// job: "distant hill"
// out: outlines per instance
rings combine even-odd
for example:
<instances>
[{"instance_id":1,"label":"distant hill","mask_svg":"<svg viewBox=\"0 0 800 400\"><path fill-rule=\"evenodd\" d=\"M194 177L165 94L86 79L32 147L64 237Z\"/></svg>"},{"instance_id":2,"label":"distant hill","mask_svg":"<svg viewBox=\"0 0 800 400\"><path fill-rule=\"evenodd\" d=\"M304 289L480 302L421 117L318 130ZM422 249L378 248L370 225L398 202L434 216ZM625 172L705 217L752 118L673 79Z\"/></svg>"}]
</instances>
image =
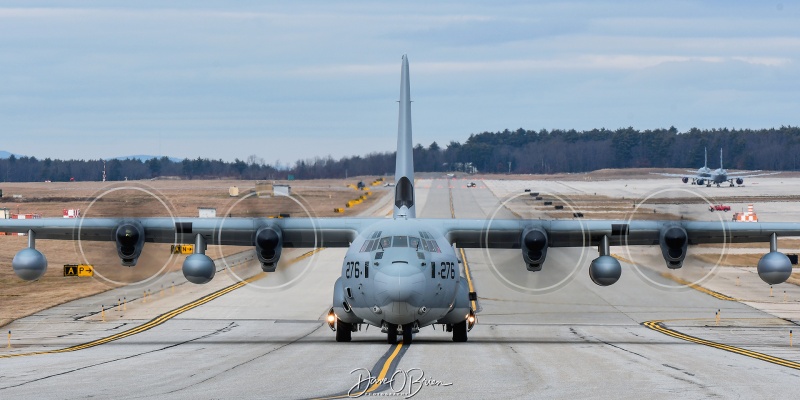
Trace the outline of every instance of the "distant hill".
<instances>
[{"instance_id":1,"label":"distant hill","mask_svg":"<svg viewBox=\"0 0 800 400\"><path fill-rule=\"evenodd\" d=\"M111 158L111 159L124 160L132 159L133 160L138 160L144 162L156 158L161 158L164 156L144 155L131 155L129 156L123 156ZM171 162L178 163L182 162L183 160L182 158L168 157Z\"/></svg>"},{"instance_id":2,"label":"distant hill","mask_svg":"<svg viewBox=\"0 0 800 400\"><path fill-rule=\"evenodd\" d=\"M0 150L0 159L6 159L13 155L18 158L23 156L17 154L11 153L7 151L4 151Z\"/></svg>"}]
</instances>

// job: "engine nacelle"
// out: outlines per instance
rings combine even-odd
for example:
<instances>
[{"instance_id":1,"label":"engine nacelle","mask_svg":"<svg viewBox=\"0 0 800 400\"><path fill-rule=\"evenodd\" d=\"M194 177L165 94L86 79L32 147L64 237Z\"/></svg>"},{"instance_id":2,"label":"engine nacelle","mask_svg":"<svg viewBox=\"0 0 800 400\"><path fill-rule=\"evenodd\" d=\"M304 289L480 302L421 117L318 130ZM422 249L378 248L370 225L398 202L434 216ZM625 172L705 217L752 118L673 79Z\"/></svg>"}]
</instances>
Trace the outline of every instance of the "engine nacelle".
<instances>
[{"instance_id":1,"label":"engine nacelle","mask_svg":"<svg viewBox=\"0 0 800 400\"><path fill-rule=\"evenodd\" d=\"M182 267L182 272L187 280L195 284L204 284L212 280L215 275L216 267L212 259L204 254L191 254L184 260Z\"/></svg>"},{"instance_id":2,"label":"engine nacelle","mask_svg":"<svg viewBox=\"0 0 800 400\"><path fill-rule=\"evenodd\" d=\"M788 257L783 253L775 251L772 251L762 256L757 265L757 271L760 278L765 282L771 285L782 283L788 279L792 272L792 264Z\"/></svg>"},{"instance_id":3,"label":"engine nacelle","mask_svg":"<svg viewBox=\"0 0 800 400\"><path fill-rule=\"evenodd\" d=\"M617 259L607 255L603 255L593 260L590 265L589 272L589 276L594 283L600 286L608 286L617 282L621 275L621 265Z\"/></svg>"},{"instance_id":4,"label":"engine nacelle","mask_svg":"<svg viewBox=\"0 0 800 400\"><path fill-rule=\"evenodd\" d=\"M689 179L688 177L684 177L681 179L683 183L688 183Z\"/></svg>"},{"instance_id":5,"label":"engine nacelle","mask_svg":"<svg viewBox=\"0 0 800 400\"><path fill-rule=\"evenodd\" d=\"M40 252L33 248L26 248L19 251L14 257L12 261L12 267L16 275L20 278L27 281L33 281L38 279L47 271L47 261L45 256Z\"/></svg>"},{"instance_id":6,"label":"engine nacelle","mask_svg":"<svg viewBox=\"0 0 800 400\"><path fill-rule=\"evenodd\" d=\"M521 238L521 244L522 254L528 271L540 271L545 260L548 246L548 237L546 231L536 228L529 228L524 231Z\"/></svg>"},{"instance_id":7,"label":"engine nacelle","mask_svg":"<svg viewBox=\"0 0 800 400\"><path fill-rule=\"evenodd\" d=\"M144 246L145 238L144 228L140 222L135 220L125 221L118 225L114 235L116 243L116 247L123 266L135 266Z\"/></svg>"},{"instance_id":8,"label":"engine nacelle","mask_svg":"<svg viewBox=\"0 0 800 400\"><path fill-rule=\"evenodd\" d=\"M685 229L680 226L667 226L661 230L659 241L663 257L669 269L676 269L681 268L687 252L688 242L688 235Z\"/></svg>"},{"instance_id":9,"label":"engine nacelle","mask_svg":"<svg viewBox=\"0 0 800 400\"><path fill-rule=\"evenodd\" d=\"M737 178L736 180L736 184L741 185L745 182L744 181L743 178Z\"/></svg>"},{"instance_id":10,"label":"engine nacelle","mask_svg":"<svg viewBox=\"0 0 800 400\"><path fill-rule=\"evenodd\" d=\"M705 180L703 179L698 179L697 181L697 185L701 185L705 184Z\"/></svg>"},{"instance_id":11,"label":"engine nacelle","mask_svg":"<svg viewBox=\"0 0 800 400\"><path fill-rule=\"evenodd\" d=\"M259 229L256 233L254 243L255 241L256 254L262 265L262 270L266 272L274 272L281 255L283 242L282 237L282 233L279 227L275 226L266 226Z\"/></svg>"}]
</instances>

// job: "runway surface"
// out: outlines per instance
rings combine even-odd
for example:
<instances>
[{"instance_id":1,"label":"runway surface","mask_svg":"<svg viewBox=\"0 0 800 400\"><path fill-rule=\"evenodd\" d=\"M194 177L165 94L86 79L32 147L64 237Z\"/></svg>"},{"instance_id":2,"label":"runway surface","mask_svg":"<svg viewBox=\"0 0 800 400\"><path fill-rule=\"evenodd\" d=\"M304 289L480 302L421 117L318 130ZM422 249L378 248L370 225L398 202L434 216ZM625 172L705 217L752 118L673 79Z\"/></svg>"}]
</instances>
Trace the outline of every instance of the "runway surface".
<instances>
[{"instance_id":1,"label":"runway surface","mask_svg":"<svg viewBox=\"0 0 800 400\"><path fill-rule=\"evenodd\" d=\"M596 249L550 249L543 272L526 272L519 251L464 251L482 310L467 343L453 343L451 334L429 327L416 334L412 344L391 346L375 327L354 334L352 343L337 343L323 319L331 304L332 286L340 271L344 249L324 249L313 253L300 249L285 252L278 273L262 275L249 250L230 260L237 278L222 266L213 283L201 287L185 283L173 289L170 281L185 282L182 277L167 277L153 285L146 303L141 288L118 289L51 309L10 324L12 348L0 351L0 392L1 398L312 398L345 396L369 370L377 376L383 369L396 385L377 385L374 395L411 395L415 398L752 398L791 398L800 396L800 371L790 363L800 361L800 347L789 347L788 334L797 319L777 317L758 308L779 314L795 312L798 303L757 298L749 305L719 298L698 290L660 288L676 284L659 273L667 269L655 254L651 267L636 272L626 263L619 283L605 288L594 285L587 275L588 262L597 255ZM421 180L416 187L420 217L460 218L512 217L489 186L480 181L477 188L466 188L462 180ZM765 291L751 272L730 291ZM754 354L770 355L790 364L759 359ZM800 298L795 286L784 284L793 298ZM125 308L114 305L118 297L127 297ZM523 293L503 280L537 293ZM299 282L275 289L301 274ZM240 278L252 278L249 284L236 286ZM671 336L670 331L702 341Z\"/></svg>"}]
</instances>

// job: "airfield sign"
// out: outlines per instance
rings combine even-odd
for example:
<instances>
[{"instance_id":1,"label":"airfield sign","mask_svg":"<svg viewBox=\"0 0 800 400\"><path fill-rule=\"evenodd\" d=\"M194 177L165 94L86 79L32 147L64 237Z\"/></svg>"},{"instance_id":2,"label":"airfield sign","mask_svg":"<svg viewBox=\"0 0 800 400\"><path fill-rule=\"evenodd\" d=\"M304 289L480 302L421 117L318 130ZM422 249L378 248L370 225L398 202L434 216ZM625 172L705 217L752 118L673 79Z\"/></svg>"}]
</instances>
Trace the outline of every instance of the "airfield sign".
<instances>
[{"instance_id":1,"label":"airfield sign","mask_svg":"<svg viewBox=\"0 0 800 400\"><path fill-rule=\"evenodd\" d=\"M193 254L194 250L194 245L192 244L183 244L181 245L172 245L171 248L171 253L174 254Z\"/></svg>"},{"instance_id":2,"label":"airfield sign","mask_svg":"<svg viewBox=\"0 0 800 400\"><path fill-rule=\"evenodd\" d=\"M65 264L64 267L64 276L93 277L93 266L86 264Z\"/></svg>"}]
</instances>

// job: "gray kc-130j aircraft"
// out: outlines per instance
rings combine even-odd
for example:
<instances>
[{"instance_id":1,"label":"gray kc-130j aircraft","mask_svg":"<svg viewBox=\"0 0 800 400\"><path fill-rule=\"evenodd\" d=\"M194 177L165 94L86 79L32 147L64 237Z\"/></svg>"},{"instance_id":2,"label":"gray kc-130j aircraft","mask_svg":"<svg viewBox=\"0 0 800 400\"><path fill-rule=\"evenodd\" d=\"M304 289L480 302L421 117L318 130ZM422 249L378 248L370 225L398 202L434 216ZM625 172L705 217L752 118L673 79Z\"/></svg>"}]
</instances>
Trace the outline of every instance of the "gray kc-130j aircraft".
<instances>
[{"instance_id":1,"label":"gray kc-130j aircraft","mask_svg":"<svg viewBox=\"0 0 800 400\"><path fill-rule=\"evenodd\" d=\"M194 253L185 259L181 270L188 281L198 284L209 282L215 276L215 264L205 253L208 244L253 246L264 271L275 271L283 248L348 247L342 264L341 275L334 284L332 305L327 321L335 331L337 341L347 342L363 323L380 327L390 343L396 343L398 333L406 344L420 328L434 324L444 324L456 342L463 342L475 321L474 301L476 294L470 290L455 247L519 249L526 269L532 273L548 274L545 264L548 247L597 246L600 255L589 264L589 276L599 286L609 286L619 279L622 265L609 254L611 245L659 245L667 267L673 269L682 267L689 243L770 242L770 251L758 262L758 275L769 284L783 283L793 271L788 257L777 251L777 236L800 236L800 223L747 223L634 220L501 220L416 219L412 148L409 70L406 56L402 60L393 218L141 218L135 217L66 219L0 220L0 231L29 233L29 247L18 251L11 264L21 279L36 280L47 270L46 257L35 249L35 239L114 241L123 266L135 266L145 242L168 243L195 243Z\"/></svg>"},{"instance_id":2,"label":"gray kc-130j aircraft","mask_svg":"<svg viewBox=\"0 0 800 400\"><path fill-rule=\"evenodd\" d=\"M760 173L756 174L760 170L752 171L729 172L723 168L723 164L722 149L720 149L720 167L713 171L708 168L707 163L707 151L705 154L705 161L704 166L700 168L696 171L694 176L689 176L685 174L657 173L652 174L673 177L681 177L682 183L688 183L690 179L693 185L705 185L708 187L715 183L718 188L723 183L728 182L730 187L734 187L734 182L739 185L744 185L744 178L772 175L778 174L779 172Z\"/></svg>"}]
</instances>

